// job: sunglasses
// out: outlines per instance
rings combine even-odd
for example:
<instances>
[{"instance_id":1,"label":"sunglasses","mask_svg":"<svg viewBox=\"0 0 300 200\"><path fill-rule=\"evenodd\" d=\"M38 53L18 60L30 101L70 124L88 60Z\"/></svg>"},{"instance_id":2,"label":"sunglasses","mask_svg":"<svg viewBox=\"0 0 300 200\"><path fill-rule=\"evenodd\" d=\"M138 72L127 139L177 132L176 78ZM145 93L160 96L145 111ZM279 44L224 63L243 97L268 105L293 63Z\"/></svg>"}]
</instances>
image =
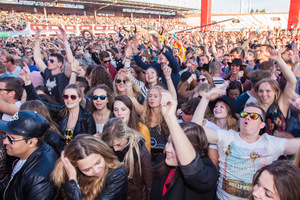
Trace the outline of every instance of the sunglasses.
<instances>
[{"instance_id":1,"label":"sunglasses","mask_svg":"<svg viewBox=\"0 0 300 200\"><path fill-rule=\"evenodd\" d=\"M117 79L116 82L117 83L119 84L120 83L123 81L124 85L126 82L125 80Z\"/></svg>"},{"instance_id":2,"label":"sunglasses","mask_svg":"<svg viewBox=\"0 0 300 200\"><path fill-rule=\"evenodd\" d=\"M67 145L70 141L71 142L73 136L73 132L74 133L72 129L68 129L68 131L67 129L65 135L66 143Z\"/></svg>"},{"instance_id":3,"label":"sunglasses","mask_svg":"<svg viewBox=\"0 0 300 200\"><path fill-rule=\"evenodd\" d=\"M31 53L31 51L27 51L26 53Z\"/></svg>"},{"instance_id":4,"label":"sunglasses","mask_svg":"<svg viewBox=\"0 0 300 200\"><path fill-rule=\"evenodd\" d=\"M106 60L108 61L101 61L104 63L110 63L110 60Z\"/></svg>"},{"instance_id":5,"label":"sunglasses","mask_svg":"<svg viewBox=\"0 0 300 200\"><path fill-rule=\"evenodd\" d=\"M15 139L13 137L6 133L3 133L4 137L6 137L11 145L15 144L13 143L17 141L27 140L29 138Z\"/></svg>"},{"instance_id":6,"label":"sunglasses","mask_svg":"<svg viewBox=\"0 0 300 200\"><path fill-rule=\"evenodd\" d=\"M48 60L51 62L49 63L54 63L54 60L52 59Z\"/></svg>"},{"instance_id":7,"label":"sunglasses","mask_svg":"<svg viewBox=\"0 0 300 200\"><path fill-rule=\"evenodd\" d=\"M0 88L0 91L12 91L14 90L10 89Z\"/></svg>"},{"instance_id":8,"label":"sunglasses","mask_svg":"<svg viewBox=\"0 0 300 200\"><path fill-rule=\"evenodd\" d=\"M68 100L70 96L71 100L76 100L77 96L75 95L69 95L71 96L67 95L63 95L63 99L66 100Z\"/></svg>"},{"instance_id":9,"label":"sunglasses","mask_svg":"<svg viewBox=\"0 0 300 200\"><path fill-rule=\"evenodd\" d=\"M251 119L256 120L260 117L262 121L264 121L261 115L257 113L251 113L245 112L241 112L240 114L241 118L246 118L249 114Z\"/></svg>"},{"instance_id":10,"label":"sunglasses","mask_svg":"<svg viewBox=\"0 0 300 200\"><path fill-rule=\"evenodd\" d=\"M95 95L91 98L94 100L98 100L99 97L101 100L105 100L106 96L104 95L99 96Z\"/></svg>"},{"instance_id":11,"label":"sunglasses","mask_svg":"<svg viewBox=\"0 0 300 200\"><path fill-rule=\"evenodd\" d=\"M203 78L199 79L199 82L203 82L207 79L206 78Z\"/></svg>"}]
</instances>

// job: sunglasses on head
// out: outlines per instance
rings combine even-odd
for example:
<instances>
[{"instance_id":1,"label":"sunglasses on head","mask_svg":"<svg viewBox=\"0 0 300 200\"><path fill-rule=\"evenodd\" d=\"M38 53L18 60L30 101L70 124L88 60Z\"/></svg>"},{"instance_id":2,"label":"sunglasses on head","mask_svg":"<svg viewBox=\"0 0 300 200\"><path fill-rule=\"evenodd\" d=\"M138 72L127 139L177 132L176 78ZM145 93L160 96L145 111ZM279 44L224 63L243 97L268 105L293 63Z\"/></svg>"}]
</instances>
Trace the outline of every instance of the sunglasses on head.
<instances>
[{"instance_id":1,"label":"sunglasses on head","mask_svg":"<svg viewBox=\"0 0 300 200\"><path fill-rule=\"evenodd\" d=\"M251 113L245 112L241 112L240 114L241 118L246 118L249 114L251 119L256 120L260 117L262 121L264 121L261 115L257 113Z\"/></svg>"},{"instance_id":2,"label":"sunglasses on head","mask_svg":"<svg viewBox=\"0 0 300 200\"><path fill-rule=\"evenodd\" d=\"M99 96L95 95L92 97L93 100L97 100L99 97L101 100L105 100L106 96L104 95Z\"/></svg>"},{"instance_id":3,"label":"sunglasses on head","mask_svg":"<svg viewBox=\"0 0 300 200\"><path fill-rule=\"evenodd\" d=\"M50 63L54 63L54 60L53 59L49 59Z\"/></svg>"},{"instance_id":4,"label":"sunglasses on head","mask_svg":"<svg viewBox=\"0 0 300 200\"><path fill-rule=\"evenodd\" d=\"M14 142L19 141L26 140L27 138L18 139L14 139L13 137L6 133L2 133L4 137L6 137L11 145L15 144L14 143Z\"/></svg>"},{"instance_id":5,"label":"sunglasses on head","mask_svg":"<svg viewBox=\"0 0 300 200\"><path fill-rule=\"evenodd\" d=\"M110 63L110 60L105 60L107 61L101 61L104 63Z\"/></svg>"},{"instance_id":6,"label":"sunglasses on head","mask_svg":"<svg viewBox=\"0 0 300 200\"><path fill-rule=\"evenodd\" d=\"M116 82L117 83L119 84L120 83L123 81L124 85L126 82L125 80L117 79Z\"/></svg>"},{"instance_id":7,"label":"sunglasses on head","mask_svg":"<svg viewBox=\"0 0 300 200\"><path fill-rule=\"evenodd\" d=\"M67 95L63 95L63 99L66 100L68 100L70 96L71 100L76 100L77 96L75 95L69 95L71 96Z\"/></svg>"},{"instance_id":8,"label":"sunglasses on head","mask_svg":"<svg viewBox=\"0 0 300 200\"><path fill-rule=\"evenodd\" d=\"M67 145L70 141L71 142L73 136L73 132L74 133L72 129L67 129L69 130L66 130L65 135L66 143Z\"/></svg>"}]
</instances>

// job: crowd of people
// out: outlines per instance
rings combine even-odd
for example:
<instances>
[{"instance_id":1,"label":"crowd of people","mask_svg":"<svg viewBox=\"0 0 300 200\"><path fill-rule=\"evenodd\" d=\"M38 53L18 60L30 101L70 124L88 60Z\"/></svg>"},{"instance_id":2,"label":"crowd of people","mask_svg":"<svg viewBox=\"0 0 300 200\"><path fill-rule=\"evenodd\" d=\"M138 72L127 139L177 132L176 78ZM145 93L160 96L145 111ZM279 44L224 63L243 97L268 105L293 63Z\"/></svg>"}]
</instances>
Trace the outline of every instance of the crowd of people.
<instances>
[{"instance_id":1,"label":"crowd of people","mask_svg":"<svg viewBox=\"0 0 300 200\"><path fill-rule=\"evenodd\" d=\"M175 26L180 25L185 25L185 23L180 21L179 18L160 18L162 19L152 18L137 17L131 18L132 17L114 16L107 16L97 15L95 20L94 14L79 14L71 13L67 14L53 13L49 13L46 15L42 13L36 13L19 11L9 10L0 10L0 31L20 31L26 28L27 23L38 24L42 23L45 24L63 24L67 25L86 24L109 25L117 25L121 26L125 25L133 25L143 27L149 27L153 29L158 29L159 25L163 23L167 30L172 30Z\"/></svg>"},{"instance_id":2,"label":"crowd of people","mask_svg":"<svg viewBox=\"0 0 300 200\"><path fill-rule=\"evenodd\" d=\"M5 199L151 199L209 199L213 200L260 199L299 200L300 196L300 141L299 137L300 129L299 115L300 109L299 83L300 79L300 30L285 30L280 28L263 32L201 32L197 31L169 34L165 26L160 26L157 35L138 31L133 28L120 30L114 34L95 36L88 38L67 35L61 26L56 36L42 37L43 32L37 29L34 37L5 38L0 40L0 110L2 117L0 123L1 136L0 183L1 196Z\"/></svg>"}]
</instances>

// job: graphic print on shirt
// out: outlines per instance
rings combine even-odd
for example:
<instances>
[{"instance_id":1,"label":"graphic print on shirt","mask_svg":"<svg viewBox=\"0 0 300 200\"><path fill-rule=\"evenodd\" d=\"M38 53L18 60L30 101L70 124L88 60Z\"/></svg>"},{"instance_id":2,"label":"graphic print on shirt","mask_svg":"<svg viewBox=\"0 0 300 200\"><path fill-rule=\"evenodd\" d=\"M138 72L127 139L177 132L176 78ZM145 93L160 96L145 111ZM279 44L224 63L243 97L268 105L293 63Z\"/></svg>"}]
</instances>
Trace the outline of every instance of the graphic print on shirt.
<instances>
[{"instance_id":1,"label":"graphic print on shirt","mask_svg":"<svg viewBox=\"0 0 300 200\"><path fill-rule=\"evenodd\" d=\"M244 198L248 198L251 193L252 189L252 180L253 176L257 170L266 165L267 161L268 150L265 148L261 148L253 150L239 147L232 141L228 146L226 153L225 163L222 184L222 189L228 193L234 196Z\"/></svg>"},{"instance_id":2,"label":"graphic print on shirt","mask_svg":"<svg viewBox=\"0 0 300 200\"><path fill-rule=\"evenodd\" d=\"M50 79L51 78L47 79L46 86L47 87L50 94L51 96L52 94L52 89L57 86L56 81L56 80L55 78L52 82Z\"/></svg>"}]
</instances>

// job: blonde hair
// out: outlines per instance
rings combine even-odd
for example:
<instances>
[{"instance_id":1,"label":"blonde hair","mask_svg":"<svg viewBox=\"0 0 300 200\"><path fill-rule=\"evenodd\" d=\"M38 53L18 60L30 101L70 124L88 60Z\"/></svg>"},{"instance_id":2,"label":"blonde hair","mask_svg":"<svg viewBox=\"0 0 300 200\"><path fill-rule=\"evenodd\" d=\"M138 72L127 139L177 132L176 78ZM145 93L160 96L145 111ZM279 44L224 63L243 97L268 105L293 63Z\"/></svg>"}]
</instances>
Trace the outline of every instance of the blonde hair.
<instances>
[{"instance_id":1,"label":"blonde hair","mask_svg":"<svg viewBox=\"0 0 300 200\"><path fill-rule=\"evenodd\" d=\"M131 81L133 91L135 95L140 94L142 94L140 87L133 81ZM119 75L121 74L122 75L120 72L115 76L115 78L113 82L113 87L114 93L115 95L119 95L118 88L117 90L116 84L116 80L117 80Z\"/></svg>"},{"instance_id":2,"label":"blonde hair","mask_svg":"<svg viewBox=\"0 0 300 200\"><path fill-rule=\"evenodd\" d=\"M105 186L105 180L106 176L110 170L114 170L121 166L121 164L117 158L107 144L100 139L94 136L85 134L80 134L75 137L66 147L64 151L65 155L76 169L77 171L78 183L83 194L86 200L94 200L101 192ZM104 158L105 162L105 168L102 177L93 177L84 175L77 167L77 161L81 160L92 154L99 154ZM62 185L69 181L68 176L60 158L56 163L56 165L52 173L52 178L54 183L57 187L62 189ZM62 191L63 199L67 199L64 191Z\"/></svg>"},{"instance_id":3,"label":"blonde hair","mask_svg":"<svg viewBox=\"0 0 300 200\"><path fill-rule=\"evenodd\" d=\"M135 163L134 154L135 154L134 149L136 152L140 175L142 171L141 168L140 148L139 143L141 139L141 135L139 133L132 129L127 126L121 119L117 118L113 118L108 120L105 124L103 128L103 133L101 134L101 138L106 144L111 145L116 138L120 140L122 140L127 139L128 141L127 145L129 145L129 148L124 158L123 163L125 166L129 167L129 173L127 177L132 178L134 174L134 167Z\"/></svg>"},{"instance_id":4,"label":"blonde hair","mask_svg":"<svg viewBox=\"0 0 300 200\"><path fill-rule=\"evenodd\" d=\"M161 96L161 91L166 90L161 87L162 86L156 85L155 86L148 90L147 97L146 95L145 107L144 111L141 116L141 119L144 125L145 124L148 128L152 128L150 126L151 122L151 118L152 114L150 105L149 104L149 93L154 89L158 90L159 92L160 98ZM167 138L169 136L169 132L168 127L162 115L161 109L159 106L159 112L158 119L157 124L158 122L158 131L159 135L162 129Z\"/></svg>"}]
</instances>

